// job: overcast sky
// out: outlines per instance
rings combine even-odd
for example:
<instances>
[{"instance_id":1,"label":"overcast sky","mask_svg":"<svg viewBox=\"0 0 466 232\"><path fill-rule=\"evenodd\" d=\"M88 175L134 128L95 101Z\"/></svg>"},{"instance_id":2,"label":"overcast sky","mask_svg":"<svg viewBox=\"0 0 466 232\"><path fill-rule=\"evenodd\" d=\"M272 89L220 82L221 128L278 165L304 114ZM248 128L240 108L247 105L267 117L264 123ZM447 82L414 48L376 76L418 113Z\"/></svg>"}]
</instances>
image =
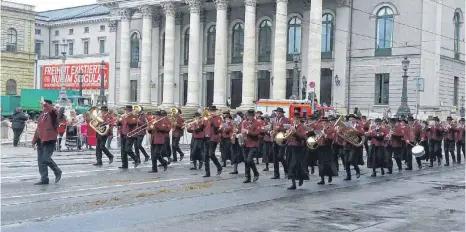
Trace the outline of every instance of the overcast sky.
<instances>
[{"instance_id":1,"label":"overcast sky","mask_svg":"<svg viewBox=\"0 0 466 232\"><path fill-rule=\"evenodd\" d=\"M69 7L73 7L76 6L93 4L97 2L96 0L8 0L8 1L27 4L36 6L35 7L36 11L42 11L58 9Z\"/></svg>"}]
</instances>

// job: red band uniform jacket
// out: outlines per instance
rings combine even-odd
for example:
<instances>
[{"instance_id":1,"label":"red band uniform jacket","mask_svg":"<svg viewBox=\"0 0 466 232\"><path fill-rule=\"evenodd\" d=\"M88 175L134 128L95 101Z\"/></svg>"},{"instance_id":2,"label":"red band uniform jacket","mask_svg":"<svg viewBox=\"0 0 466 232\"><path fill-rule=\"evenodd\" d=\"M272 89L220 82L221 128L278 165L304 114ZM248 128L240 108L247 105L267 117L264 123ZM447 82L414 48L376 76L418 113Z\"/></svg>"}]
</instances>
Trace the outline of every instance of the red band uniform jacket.
<instances>
[{"instance_id":1,"label":"red band uniform jacket","mask_svg":"<svg viewBox=\"0 0 466 232\"><path fill-rule=\"evenodd\" d=\"M359 136L364 136L365 134L365 132L362 124L357 123L353 128L355 129L355 134ZM343 140L343 146L351 148L356 148L355 146L349 143L345 140Z\"/></svg>"},{"instance_id":2,"label":"red band uniform jacket","mask_svg":"<svg viewBox=\"0 0 466 232\"><path fill-rule=\"evenodd\" d=\"M412 145L415 145L416 143L415 131L415 127L407 126L404 129L404 139L405 141L409 141Z\"/></svg>"},{"instance_id":3,"label":"red band uniform jacket","mask_svg":"<svg viewBox=\"0 0 466 232\"><path fill-rule=\"evenodd\" d=\"M435 125L430 128L430 135L432 140L441 141L443 140L444 129L442 125L440 123L436 125Z\"/></svg>"},{"instance_id":4,"label":"red band uniform jacket","mask_svg":"<svg viewBox=\"0 0 466 232\"><path fill-rule=\"evenodd\" d=\"M397 148L402 147L403 143L402 143L404 139L405 135L405 127L399 126L401 125L396 125L391 137L391 144L393 148Z\"/></svg>"},{"instance_id":5,"label":"red band uniform jacket","mask_svg":"<svg viewBox=\"0 0 466 232\"><path fill-rule=\"evenodd\" d=\"M121 123L122 123L121 134L123 135L127 135L127 134L135 129L136 129L137 125L138 119L136 115L129 115L124 118ZM136 135L132 136L135 137Z\"/></svg>"},{"instance_id":6,"label":"red band uniform jacket","mask_svg":"<svg viewBox=\"0 0 466 232\"><path fill-rule=\"evenodd\" d=\"M282 118L277 118L277 122L274 127L276 128L274 128L277 133L275 133L275 136L278 132L282 132L284 133L288 130L283 126L286 124L292 124L290 120L289 119L285 117L280 117ZM283 141L284 144L286 144L286 141Z\"/></svg>"},{"instance_id":7,"label":"red band uniform jacket","mask_svg":"<svg viewBox=\"0 0 466 232\"><path fill-rule=\"evenodd\" d=\"M165 139L168 133L170 132L171 128L171 124L166 121L167 120L162 119L154 124L152 128L150 126L149 129L149 133L152 134L152 144L157 145L162 145L165 143Z\"/></svg>"},{"instance_id":8,"label":"red band uniform jacket","mask_svg":"<svg viewBox=\"0 0 466 232\"><path fill-rule=\"evenodd\" d=\"M184 121L185 121L183 117L181 116L177 116L175 120L175 124L172 132L172 136L175 137L182 137L183 135L183 129L182 129L184 125Z\"/></svg>"},{"instance_id":9,"label":"red band uniform jacket","mask_svg":"<svg viewBox=\"0 0 466 232\"><path fill-rule=\"evenodd\" d=\"M103 122L98 124L100 125L105 123L109 125L109 131L106 136L113 136L113 129L115 125L115 123L114 123L116 119L109 113L105 114L102 118Z\"/></svg>"},{"instance_id":10,"label":"red band uniform jacket","mask_svg":"<svg viewBox=\"0 0 466 232\"><path fill-rule=\"evenodd\" d=\"M385 146L385 142L384 140L385 136L389 133L389 128L387 127L380 126L377 131L377 128L373 128L369 131L369 135L371 138L371 145L374 146L379 147L383 147Z\"/></svg>"},{"instance_id":11,"label":"red band uniform jacket","mask_svg":"<svg viewBox=\"0 0 466 232\"><path fill-rule=\"evenodd\" d=\"M221 139L221 134L219 130L222 121L221 117L217 115L213 115L207 122L207 125L209 129L208 131L210 139L210 141L219 143Z\"/></svg>"},{"instance_id":12,"label":"red band uniform jacket","mask_svg":"<svg viewBox=\"0 0 466 232\"><path fill-rule=\"evenodd\" d=\"M193 122L190 127L187 128L187 131L190 133L192 133L192 138L197 139L204 139L205 136L204 129L205 126L203 121L202 120L197 122Z\"/></svg>"},{"instance_id":13,"label":"red band uniform jacket","mask_svg":"<svg viewBox=\"0 0 466 232\"><path fill-rule=\"evenodd\" d=\"M43 143L49 141L57 141L58 131L57 129L59 124L58 119L58 111L54 107L47 103L43 103L43 113L39 117L36 130L34 136L32 140L32 144L39 142Z\"/></svg>"},{"instance_id":14,"label":"red band uniform jacket","mask_svg":"<svg viewBox=\"0 0 466 232\"><path fill-rule=\"evenodd\" d=\"M270 135L271 130L267 131L263 130L261 133L263 134L263 141L267 142L271 142L273 141ZM271 124L269 123L265 122L265 125L263 126L267 126Z\"/></svg>"},{"instance_id":15,"label":"red band uniform jacket","mask_svg":"<svg viewBox=\"0 0 466 232\"><path fill-rule=\"evenodd\" d=\"M444 129L444 134L443 138L448 141L448 140L452 141L450 140L455 140L456 126L456 125L452 123L451 125L450 123L450 127L446 126Z\"/></svg>"},{"instance_id":16,"label":"red band uniform jacket","mask_svg":"<svg viewBox=\"0 0 466 232\"><path fill-rule=\"evenodd\" d=\"M305 126L301 123L297 123L299 124L292 124L292 128L296 127L294 134L291 135L286 142L287 145L289 146L293 146L297 147L306 145L305 144L305 141L307 137L306 134L307 134L307 130Z\"/></svg>"},{"instance_id":17,"label":"red band uniform jacket","mask_svg":"<svg viewBox=\"0 0 466 232\"><path fill-rule=\"evenodd\" d=\"M260 124L257 120L253 119L252 121L245 120L241 123L241 127L246 130L247 130L247 132L244 136L244 147L249 148L254 148L259 147L259 135L261 131L260 128Z\"/></svg>"},{"instance_id":18,"label":"red band uniform jacket","mask_svg":"<svg viewBox=\"0 0 466 232\"><path fill-rule=\"evenodd\" d=\"M137 128L145 124L147 125L147 117L144 115L142 114L138 116L137 120L137 124L136 128ZM135 135L140 136L144 136L146 133L146 129L139 129L139 132Z\"/></svg>"},{"instance_id":19,"label":"red band uniform jacket","mask_svg":"<svg viewBox=\"0 0 466 232\"><path fill-rule=\"evenodd\" d=\"M458 125L458 127L456 129L455 138L456 142L463 141L465 140L465 126L463 125Z\"/></svg>"},{"instance_id":20,"label":"red band uniform jacket","mask_svg":"<svg viewBox=\"0 0 466 232\"><path fill-rule=\"evenodd\" d=\"M226 126L223 126L219 129L221 133L221 138L224 139L231 138L233 130L233 124L230 122L226 123L225 121Z\"/></svg>"},{"instance_id":21,"label":"red band uniform jacket","mask_svg":"<svg viewBox=\"0 0 466 232\"><path fill-rule=\"evenodd\" d=\"M320 123L319 126L318 130L319 130L323 133L325 133L325 135L321 135L323 136L317 141L318 146L331 146L333 142L334 136L334 129L333 125L329 125L326 132L322 131L324 130L324 126L323 123Z\"/></svg>"}]
</instances>

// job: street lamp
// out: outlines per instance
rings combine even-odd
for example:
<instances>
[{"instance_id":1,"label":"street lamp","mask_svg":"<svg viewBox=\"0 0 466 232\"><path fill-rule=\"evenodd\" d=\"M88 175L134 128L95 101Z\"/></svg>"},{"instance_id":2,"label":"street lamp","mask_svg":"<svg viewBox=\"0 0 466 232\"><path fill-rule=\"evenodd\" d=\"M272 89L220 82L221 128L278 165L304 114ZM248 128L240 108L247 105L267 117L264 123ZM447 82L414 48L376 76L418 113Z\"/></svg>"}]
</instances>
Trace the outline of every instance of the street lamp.
<instances>
[{"instance_id":1,"label":"street lamp","mask_svg":"<svg viewBox=\"0 0 466 232\"><path fill-rule=\"evenodd\" d=\"M305 100L306 96L307 84L307 78L304 76L303 75L301 81L302 83L301 94L300 98L301 100Z\"/></svg>"},{"instance_id":2,"label":"street lamp","mask_svg":"<svg viewBox=\"0 0 466 232\"><path fill-rule=\"evenodd\" d=\"M83 95L83 75L84 75L82 71L78 74L79 82L79 91L81 98Z\"/></svg>"},{"instance_id":3,"label":"street lamp","mask_svg":"<svg viewBox=\"0 0 466 232\"><path fill-rule=\"evenodd\" d=\"M402 115L406 116L411 115L410 109L407 103L408 102L407 89L407 81L408 77L407 72L409 68L409 64L410 62L407 57L405 57L402 62L402 68L404 72L403 77L402 75L403 81L402 93L401 100L401 104L395 116L398 117L402 116Z\"/></svg>"},{"instance_id":4,"label":"street lamp","mask_svg":"<svg viewBox=\"0 0 466 232\"><path fill-rule=\"evenodd\" d=\"M97 103L98 106L102 106L107 104L107 100L105 94L104 84L105 82L104 78L105 74L105 62L103 59L100 64L100 84L100 95L98 96Z\"/></svg>"},{"instance_id":5,"label":"street lamp","mask_svg":"<svg viewBox=\"0 0 466 232\"><path fill-rule=\"evenodd\" d=\"M293 71L293 82L292 91L292 95L297 96L301 95L300 94L299 87L300 78L299 77L299 69L298 64L300 61L300 55L297 51L295 54L294 52L293 58L295 65Z\"/></svg>"},{"instance_id":6,"label":"street lamp","mask_svg":"<svg viewBox=\"0 0 466 232\"><path fill-rule=\"evenodd\" d=\"M61 47L62 60L61 77L61 86L59 96L59 104L61 105L65 105L69 102L68 99L66 91L66 68L65 64L66 60L66 56L68 45L66 42L66 41L63 37L62 42L60 45Z\"/></svg>"},{"instance_id":7,"label":"street lamp","mask_svg":"<svg viewBox=\"0 0 466 232\"><path fill-rule=\"evenodd\" d=\"M35 67L34 72L35 72L34 79L34 83L35 89L39 89L40 84L38 82L38 76L39 78L38 70L38 66L39 54L36 53L34 59L35 63Z\"/></svg>"}]
</instances>

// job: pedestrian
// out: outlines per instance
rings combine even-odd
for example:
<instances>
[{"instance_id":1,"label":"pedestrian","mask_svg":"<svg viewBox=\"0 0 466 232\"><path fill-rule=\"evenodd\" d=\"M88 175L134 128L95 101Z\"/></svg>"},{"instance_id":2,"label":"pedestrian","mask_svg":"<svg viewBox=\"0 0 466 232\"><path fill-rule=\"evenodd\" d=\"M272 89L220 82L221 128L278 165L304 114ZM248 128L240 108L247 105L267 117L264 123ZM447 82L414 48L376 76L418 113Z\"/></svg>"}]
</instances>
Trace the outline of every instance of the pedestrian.
<instances>
[{"instance_id":1,"label":"pedestrian","mask_svg":"<svg viewBox=\"0 0 466 232\"><path fill-rule=\"evenodd\" d=\"M292 180L292 185L287 189L292 190L296 190L296 179L298 179L298 185L301 186L304 180L308 179L306 174L304 171L304 158L306 138L307 138L306 132L306 128L301 122L301 117L299 112L294 112L293 115L291 127L286 133L289 134L288 138L286 141L287 148L289 149L288 172L288 178ZM328 153L327 156L332 157ZM330 157L330 163L332 162Z\"/></svg>"},{"instance_id":2,"label":"pedestrian","mask_svg":"<svg viewBox=\"0 0 466 232\"><path fill-rule=\"evenodd\" d=\"M14 135L13 142L13 146L16 147L18 146L19 141L20 137L23 132L25 127L25 123L28 119L29 118L23 111L21 107L17 107L19 108L16 108L15 112L12 117L12 127L11 125Z\"/></svg>"},{"instance_id":3,"label":"pedestrian","mask_svg":"<svg viewBox=\"0 0 466 232\"><path fill-rule=\"evenodd\" d=\"M259 175L256 165L254 161L254 157L256 157L259 152L259 136L261 129L261 124L255 118L255 111L252 109L247 111L247 115L246 120L243 121L241 127L241 132L243 135L244 141L243 152L245 159L245 179L243 183L251 183L251 168L254 174L253 181L254 182L258 181Z\"/></svg>"},{"instance_id":4,"label":"pedestrian","mask_svg":"<svg viewBox=\"0 0 466 232\"><path fill-rule=\"evenodd\" d=\"M58 119L58 112L52 105L52 101L48 100L41 100L40 104L42 105L42 113L39 117L36 130L32 141L32 145L37 145L38 163L39 168L39 172L41 176L41 180L34 185L42 185L49 184L48 171L48 166L52 169L55 175L55 184L61 179L62 172L52 158L53 152L55 149L58 132L57 130L59 122Z\"/></svg>"}]
</instances>

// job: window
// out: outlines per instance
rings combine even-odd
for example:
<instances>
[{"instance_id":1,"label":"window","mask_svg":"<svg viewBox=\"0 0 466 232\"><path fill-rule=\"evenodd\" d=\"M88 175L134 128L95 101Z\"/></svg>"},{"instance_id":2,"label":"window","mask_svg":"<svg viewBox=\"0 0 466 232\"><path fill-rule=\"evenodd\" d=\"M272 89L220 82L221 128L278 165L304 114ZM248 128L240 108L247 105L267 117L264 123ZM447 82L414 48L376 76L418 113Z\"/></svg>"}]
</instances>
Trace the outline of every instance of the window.
<instances>
[{"instance_id":1,"label":"window","mask_svg":"<svg viewBox=\"0 0 466 232\"><path fill-rule=\"evenodd\" d=\"M99 42L99 53L101 54L105 53L105 41L104 39L100 39Z\"/></svg>"},{"instance_id":2,"label":"window","mask_svg":"<svg viewBox=\"0 0 466 232\"><path fill-rule=\"evenodd\" d=\"M73 35L74 31L74 29L69 29L69 35Z\"/></svg>"},{"instance_id":3,"label":"window","mask_svg":"<svg viewBox=\"0 0 466 232\"><path fill-rule=\"evenodd\" d=\"M289 22L288 29L288 47L287 60L289 61L293 61L293 56L296 54L300 54L301 52L301 19L297 17L293 17Z\"/></svg>"},{"instance_id":4,"label":"window","mask_svg":"<svg viewBox=\"0 0 466 232\"><path fill-rule=\"evenodd\" d=\"M389 75L390 74L387 73L383 74L376 74L375 79L375 105L388 105L389 103Z\"/></svg>"},{"instance_id":5,"label":"window","mask_svg":"<svg viewBox=\"0 0 466 232\"><path fill-rule=\"evenodd\" d=\"M244 28L243 24L239 23L238 23L233 27L232 38L232 63L241 63L243 59L244 38Z\"/></svg>"},{"instance_id":6,"label":"window","mask_svg":"<svg viewBox=\"0 0 466 232\"><path fill-rule=\"evenodd\" d=\"M40 58L41 52L41 42L35 42L35 54L39 55Z\"/></svg>"},{"instance_id":7,"label":"window","mask_svg":"<svg viewBox=\"0 0 466 232\"><path fill-rule=\"evenodd\" d=\"M269 20L265 20L260 24L259 35L259 45L258 43L259 49L259 62L269 62L271 61L272 41L272 24Z\"/></svg>"},{"instance_id":8,"label":"window","mask_svg":"<svg viewBox=\"0 0 466 232\"><path fill-rule=\"evenodd\" d=\"M376 34L376 39L377 37L376 43L375 56L387 56L391 55L392 42L393 34L393 12L391 8L387 7L383 7L377 12L376 29L377 27Z\"/></svg>"},{"instance_id":9,"label":"window","mask_svg":"<svg viewBox=\"0 0 466 232\"><path fill-rule=\"evenodd\" d=\"M55 30L54 34L55 36L59 36L59 30Z\"/></svg>"},{"instance_id":10,"label":"window","mask_svg":"<svg viewBox=\"0 0 466 232\"><path fill-rule=\"evenodd\" d=\"M105 31L105 25L100 25L100 30L101 32Z\"/></svg>"},{"instance_id":11,"label":"window","mask_svg":"<svg viewBox=\"0 0 466 232\"><path fill-rule=\"evenodd\" d=\"M17 95L17 85L15 80L11 79L9 79L8 81L7 79L6 88L6 94L9 95Z\"/></svg>"},{"instance_id":12,"label":"window","mask_svg":"<svg viewBox=\"0 0 466 232\"><path fill-rule=\"evenodd\" d=\"M457 10L457 12L455 12L454 21L454 58L458 60L460 56L460 43L461 25L460 18L460 14Z\"/></svg>"},{"instance_id":13,"label":"window","mask_svg":"<svg viewBox=\"0 0 466 232\"><path fill-rule=\"evenodd\" d=\"M74 44L75 43L72 42L68 43L68 55L70 55L70 56L74 54Z\"/></svg>"},{"instance_id":14,"label":"window","mask_svg":"<svg viewBox=\"0 0 466 232\"><path fill-rule=\"evenodd\" d=\"M84 33L89 33L89 27L84 27Z\"/></svg>"},{"instance_id":15,"label":"window","mask_svg":"<svg viewBox=\"0 0 466 232\"><path fill-rule=\"evenodd\" d=\"M35 29L35 35L41 35L41 29Z\"/></svg>"},{"instance_id":16,"label":"window","mask_svg":"<svg viewBox=\"0 0 466 232\"><path fill-rule=\"evenodd\" d=\"M322 58L332 58L333 44L334 18L331 14L327 13L323 15L322 20Z\"/></svg>"},{"instance_id":17,"label":"window","mask_svg":"<svg viewBox=\"0 0 466 232\"><path fill-rule=\"evenodd\" d=\"M130 80L130 102L137 102L137 97L138 91L137 93L138 84L137 80Z\"/></svg>"},{"instance_id":18,"label":"window","mask_svg":"<svg viewBox=\"0 0 466 232\"><path fill-rule=\"evenodd\" d=\"M453 89L454 87L453 104L454 106L458 106L458 95L459 81L459 77L456 77L455 75L454 80L454 84Z\"/></svg>"},{"instance_id":19,"label":"window","mask_svg":"<svg viewBox=\"0 0 466 232\"><path fill-rule=\"evenodd\" d=\"M184 37L184 50L183 55L184 65L188 65L189 61L189 32L190 32L188 28L185 32Z\"/></svg>"},{"instance_id":20,"label":"window","mask_svg":"<svg viewBox=\"0 0 466 232\"><path fill-rule=\"evenodd\" d=\"M58 43L54 43L54 54L57 58L59 55L59 44Z\"/></svg>"},{"instance_id":21,"label":"window","mask_svg":"<svg viewBox=\"0 0 466 232\"><path fill-rule=\"evenodd\" d=\"M87 55L88 53L89 55L89 41L84 41L83 44L83 54Z\"/></svg>"},{"instance_id":22,"label":"window","mask_svg":"<svg viewBox=\"0 0 466 232\"><path fill-rule=\"evenodd\" d=\"M7 36L6 51L9 52L16 52L17 50L17 31L13 28L9 28L7 31Z\"/></svg>"},{"instance_id":23,"label":"window","mask_svg":"<svg viewBox=\"0 0 466 232\"><path fill-rule=\"evenodd\" d=\"M134 32L131 36L131 56L130 67L133 68L138 68L139 62L139 55L140 51L139 48L140 38L138 33Z\"/></svg>"},{"instance_id":24,"label":"window","mask_svg":"<svg viewBox=\"0 0 466 232\"><path fill-rule=\"evenodd\" d=\"M207 34L207 64L214 64L215 60L215 51L216 29L215 25L209 28Z\"/></svg>"}]
</instances>

